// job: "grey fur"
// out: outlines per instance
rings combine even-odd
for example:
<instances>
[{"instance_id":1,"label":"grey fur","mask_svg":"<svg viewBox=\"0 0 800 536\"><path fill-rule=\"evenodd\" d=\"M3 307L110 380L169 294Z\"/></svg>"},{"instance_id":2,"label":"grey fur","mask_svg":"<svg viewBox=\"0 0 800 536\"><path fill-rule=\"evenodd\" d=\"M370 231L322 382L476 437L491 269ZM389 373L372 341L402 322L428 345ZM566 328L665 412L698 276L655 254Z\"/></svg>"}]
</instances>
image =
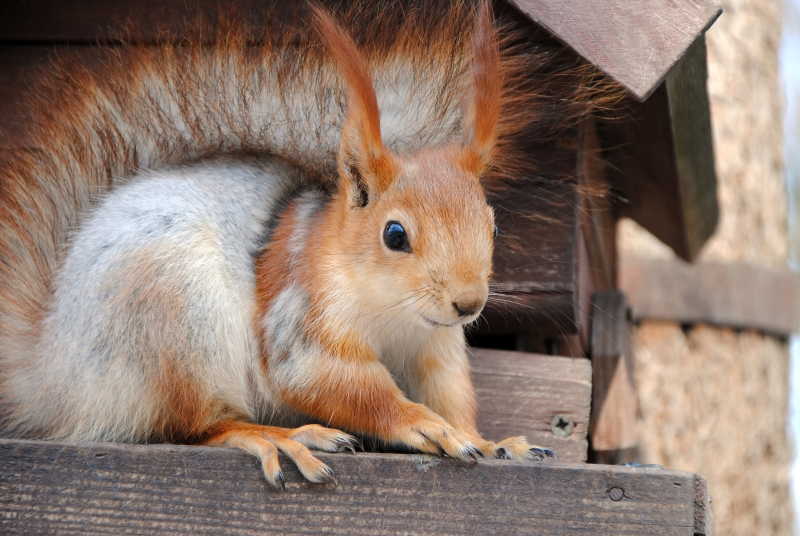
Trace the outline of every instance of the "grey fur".
<instances>
[{"instance_id":1,"label":"grey fur","mask_svg":"<svg viewBox=\"0 0 800 536\"><path fill-rule=\"evenodd\" d=\"M253 407L253 400L269 398L268 392L256 394L246 384L258 365L258 348L251 324L256 301L252 252L280 199L305 181L298 171L283 163L224 159L190 166L143 173L102 200L73 237L63 267L56 280L53 306L46 318L36 359L11 379L12 398L25 412L29 420L15 423L18 432L45 432L48 437L105 440L146 440L158 412L157 397L151 396L160 369L156 359L165 354L198 385L241 415L249 416L265 410ZM178 299L175 318L165 314L159 300ZM143 278L132 289L129 278L138 274ZM142 259L154 261L142 271Z\"/></svg>"}]
</instances>

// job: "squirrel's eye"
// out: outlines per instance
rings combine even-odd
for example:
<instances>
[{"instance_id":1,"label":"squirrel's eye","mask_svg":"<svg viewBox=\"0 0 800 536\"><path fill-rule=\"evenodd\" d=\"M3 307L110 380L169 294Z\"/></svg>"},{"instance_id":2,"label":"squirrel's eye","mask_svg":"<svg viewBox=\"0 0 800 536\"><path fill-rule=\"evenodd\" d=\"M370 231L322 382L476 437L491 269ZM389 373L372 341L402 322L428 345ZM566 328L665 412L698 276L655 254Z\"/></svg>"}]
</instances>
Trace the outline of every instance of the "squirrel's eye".
<instances>
[{"instance_id":1,"label":"squirrel's eye","mask_svg":"<svg viewBox=\"0 0 800 536\"><path fill-rule=\"evenodd\" d=\"M389 221L386 225L383 234L383 239L386 246L391 250L398 251L410 252L410 246L406 232L402 225L396 221Z\"/></svg>"},{"instance_id":2,"label":"squirrel's eye","mask_svg":"<svg viewBox=\"0 0 800 536\"><path fill-rule=\"evenodd\" d=\"M493 231L493 237L496 239L499 234L499 229L496 224L495 226L494 224Z\"/></svg>"}]
</instances>

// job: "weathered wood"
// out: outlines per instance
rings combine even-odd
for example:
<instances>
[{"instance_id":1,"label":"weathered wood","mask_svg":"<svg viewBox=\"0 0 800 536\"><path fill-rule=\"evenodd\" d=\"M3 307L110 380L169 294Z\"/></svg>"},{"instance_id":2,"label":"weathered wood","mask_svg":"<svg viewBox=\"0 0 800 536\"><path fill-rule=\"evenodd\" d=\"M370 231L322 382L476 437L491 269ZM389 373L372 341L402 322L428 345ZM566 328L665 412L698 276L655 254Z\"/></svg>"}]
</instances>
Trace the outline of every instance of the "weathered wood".
<instances>
[{"instance_id":1,"label":"weathered wood","mask_svg":"<svg viewBox=\"0 0 800 536\"><path fill-rule=\"evenodd\" d=\"M616 212L609 198L609 186L595 122L590 119L582 122L578 130L576 161L577 185L573 193L575 209L568 212L574 227L574 235L570 237L574 255L574 268L566 273L573 278L575 330L564 330L555 338L552 331L542 330L536 324L523 327L522 349L530 351L551 353L579 357L588 356L591 324L591 297L595 291L611 289L616 286Z\"/></svg>"},{"instance_id":2,"label":"weathered wood","mask_svg":"<svg viewBox=\"0 0 800 536\"><path fill-rule=\"evenodd\" d=\"M255 458L233 449L160 445L77 444L0 440L0 532L10 535L47 534L224 534L241 535L282 534L370 534L374 535L523 534L582 535L588 534L697 536L709 534L704 524L708 507L702 478L693 474L649 468L484 461L471 465L424 456L380 454L319 454L336 471L337 487L306 484L289 461L281 461L287 477L287 492L275 492L267 487Z\"/></svg>"},{"instance_id":3,"label":"weathered wood","mask_svg":"<svg viewBox=\"0 0 800 536\"><path fill-rule=\"evenodd\" d=\"M720 8L705 0L675 0L668 2L660 0L640 0L634 5L625 0L584 0L580 2L567 2L548 0L515 0L516 4L537 23L548 29L586 59L629 89L640 101L645 100L694 41L714 22L721 12Z\"/></svg>"},{"instance_id":4,"label":"weathered wood","mask_svg":"<svg viewBox=\"0 0 800 536\"><path fill-rule=\"evenodd\" d=\"M650 259L623 254L620 263L620 285L630 300L635 318L668 320L688 324L703 323L747 329L755 329L784 336L800 331L800 276L787 270L778 270L741 263L703 263L692 265L669 259Z\"/></svg>"},{"instance_id":5,"label":"weathered wood","mask_svg":"<svg viewBox=\"0 0 800 536\"><path fill-rule=\"evenodd\" d=\"M603 136L609 160L610 179L628 202L621 205L621 215L635 220L686 260L694 260L717 226L719 212L716 195L716 178L708 96L706 85L707 75L705 41L701 37L691 48L649 100L643 103L629 102L627 118L605 125Z\"/></svg>"},{"instance_id":6,"label":"weathered wood","mask_svg":"<svg viewBox=\"0 0 800 536\"><path fill-rule=\"evenodd\" d=\"M277 2L273 0L122 0L111 2L103 0L30 0L25 2L5 2L0 5L0 41L15 43L37 43L68 42L74 44L91 44L114 42L123 37L127 42L146 43L157 42L176 35L204 35L202 26L196 24L200 19L213 23L220 14L229 13L232 6L236 8L236 13L255 26L262 26L269 21L268 16L292 17L308 8L301 2ZM321 0L321 4L329 6L341 5L348 0Z\"/></svg>"},{"instance_id":7,"label":"weathered wood","mask_svg":"<svg viewBox=\"0 0 800 536\"><path fill-rule=\"evenodd\" d=\"M587 438L590 414L591 388L591 366L588 360L514 352L480 349L473 349L473 377L478 400L478 422L480 431L488 438L499 439L515 435L526 435L531 443L552 448L561 461L577 462L586 460L588 447Z\"/></svg>"},{"instance_id":8,"label":"weathered wood","mask_svg":"<svg viewBox=\"0 0 800 536\"><path fill-rule=\"evenodd\" d=\"M580 200L577 253L577 287L578 318L577 341L582 351L576 355L586 356L590 351L592 323L592 296L597 292L614 288L616 280L616 213L609 200L608 192L610 188L595 123L587 120L582 126L580 133L580 151L578 155L578 169Z\"/></svg>"},{"instance_id":9,"label":"weathered wood","mask_svg":"<svg viewBox=\"0 0 800 536\"><path fill-rule=\"evenodd\" d=\"M623 453L630 453L639 442L638 431L639 406L634 377L634 365L630 340L630 315L624 294L618 291L596 292L592 300L591 358L593 375L591 434L591 443L595 459L602 461L634 461L620 459Z\"/></svg>"},{"instance_id":10,"label":"weathered wood","mask_svg":"<svg viewBox=\"0 0 800 536\"><path fill-rule=\"evenodd\" d=\"M490 299L485 313L486 323L481 327L491 332L518 332L535 326L537 331L547 336L577 333L580 320L580 307L577 285L577 248L580 199L573 182L545 181L523 181L491 199L499 232L495 248L493 290L502 295L495 299Z\"/></svg>"},{"instance_id":11,"label":"weathered wood","mask_svg":"<svg viewBox=\"0 0 800 536\"><path fill-rule=\"evenodd\" d=\"M695 259L705 243L715 231L719 217L719 211L716 193L716 175L709 100L706 83L708 76L705 38L699 38L688 51L684 59L676 65L665 81L668 99L675 160L678 180L682 221L686 245L684 254L679 254L687 260Z\"/></svg>"}]
</instances>

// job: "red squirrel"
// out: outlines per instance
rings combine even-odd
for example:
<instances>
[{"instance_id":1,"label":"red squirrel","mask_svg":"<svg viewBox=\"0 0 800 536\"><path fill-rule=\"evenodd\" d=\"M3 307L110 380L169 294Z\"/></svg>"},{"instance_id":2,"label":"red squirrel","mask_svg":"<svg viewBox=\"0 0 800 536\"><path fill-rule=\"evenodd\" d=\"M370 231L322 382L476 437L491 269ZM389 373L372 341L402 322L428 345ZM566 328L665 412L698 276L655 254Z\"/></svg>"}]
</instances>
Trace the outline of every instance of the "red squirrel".
<instances>
[{"instance_id":1,"label":"red squirrel","mask_svg":"<svg viewBox=\"0 0 800 536\"><path fill-rule=\"evenodd\" d=\"M508 93L517 63L502 54L488 1L474 10L457 1L424 43L409 29L385 50L361 49L328 12L312 6L313 31L251 46L233 32L216 45L144 47L116 57L102 71L56 71L50 83L61 100L44 107L30 129L32 144L47 150L22 154L3 168L0 226L0 394L4 411L1 433L16 437L137 442L166 441L237 447L259 457L267 482L278 488L285 486L277 452L287 455L311 483L329 481L333 472L309 450L336 451L354 448L352 432L420 451L471 461L479 457L527 458L551 453L515 436L495 443L480 436L463 327L477 319L487 300L496 225L481 182L490 166L502 166L502 140L523 117Z\"/></svg>"}]
</instances>

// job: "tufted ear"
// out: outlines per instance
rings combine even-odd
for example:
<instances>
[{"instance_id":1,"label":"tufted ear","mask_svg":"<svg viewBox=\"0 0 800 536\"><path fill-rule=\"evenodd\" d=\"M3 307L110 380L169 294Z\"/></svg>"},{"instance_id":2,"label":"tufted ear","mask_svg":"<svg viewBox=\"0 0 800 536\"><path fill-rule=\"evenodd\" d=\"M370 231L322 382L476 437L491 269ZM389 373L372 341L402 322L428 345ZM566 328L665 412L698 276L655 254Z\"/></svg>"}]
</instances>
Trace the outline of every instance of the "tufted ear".
<instances>
[{"instance_id":1,"label":"tufted ear","mask_svg":"<svg viewBox=\"0 0 800 536\"><path fill-rule=\"evenodd\" d=\"M497 139L497 132L501 103L502 79L500 65L500 56L496 32L494 27L490 1L482 0L479 6L472 39L472 77L468 95L465 105L464 122L465 144L462 155L462 162L465 169L470 172L479 175L484 172L490 163Z\"/></svg>"},{"instance_id":2,"label":"tufted ear","mask_svg":"<svg viewBox=\"0 0 800 536\"><path fill-rule=\"evenodd\" d=\"M346 182L355 206L364 206L371 200L377 197L391 185L397 173L396 157L383 145L380 127L380 118L377 100L366 62L353 40L342 27L337 24L329 13L320 7L312 5L315 25L345 84L347 93L347 114L342 131L338 161L340 179Z\"/></svg>"}]
</instances>

